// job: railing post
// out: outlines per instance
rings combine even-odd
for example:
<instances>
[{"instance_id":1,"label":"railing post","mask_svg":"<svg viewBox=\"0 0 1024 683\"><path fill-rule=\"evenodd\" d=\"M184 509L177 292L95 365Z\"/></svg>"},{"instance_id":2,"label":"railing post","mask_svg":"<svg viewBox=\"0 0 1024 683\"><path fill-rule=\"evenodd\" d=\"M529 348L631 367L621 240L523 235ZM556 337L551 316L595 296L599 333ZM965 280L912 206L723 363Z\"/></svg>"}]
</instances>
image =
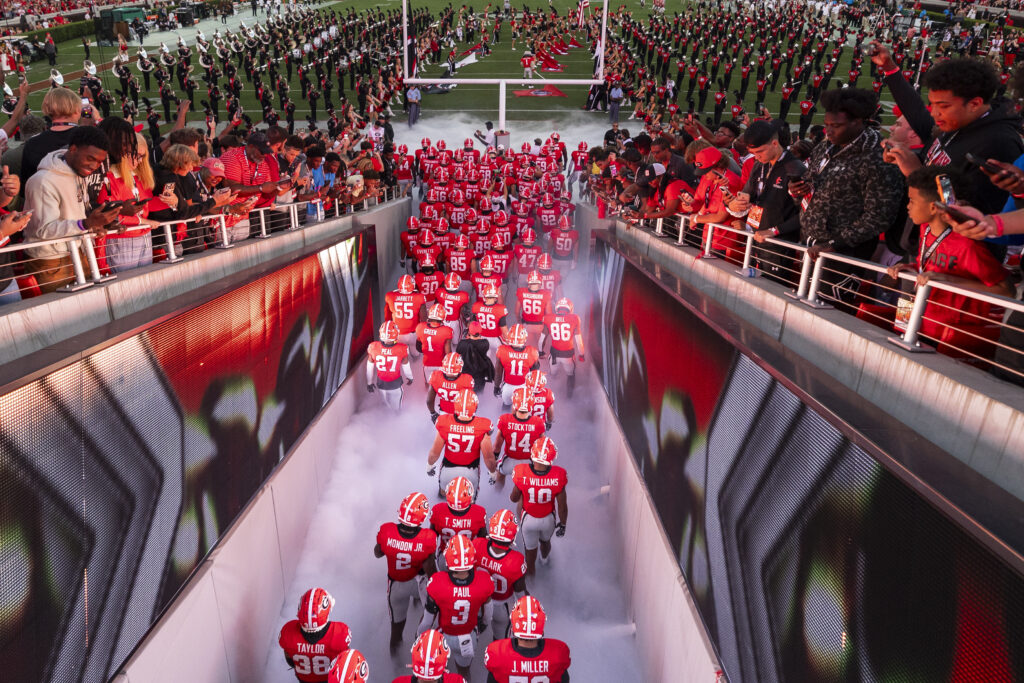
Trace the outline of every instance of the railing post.
<instances>
[{"instance_id":1,"label":"railing post","mask_svg":"<svg viewBox=\"0 0 1024 683\"><path fill-rule=\"evenodd\" d=\"M163 226L166 244L166 257L164 262L169 263L175 263L184 259L182 257L177 255L175 247L174 238L172 231L172 223L164 223Z\"/></svg>"},{"instance_id":2,"label":"railing post","mask_svg":"<svg viewBox=\"0 0 1024 683\"><path fill-rule=\"evenodd\" d=\"M685 244L685 235L688 229L690 220L689 216L680 216L679 229L676 245L681 246Z\"/></svg>"},{"instance_id":3,"label":"railing post","mask_svg":"<svg viewBox=\"0 0 1024 683\"><path fill-rule=\"evenodd\" d=\"M227 249L236 246L230 241L227 229L225 216L221 213L218 217L221 236L221 243L216 248L223 249Z\"/></svg>"},{"instance_id":4,"label":"railing post","mask_svg":"<svg viewBox=\"0 0 1024 683\"><path fill-rule=\"evenodd\" d=\"M809 306L816 308L831 308L831 305L823 302L818 299L818 291L821 283L822 273L826 259L825 255L821 254L815 262L812 270L812 274L806 296L801 302Z\"/></svg>"},{"instance_id":5,"label":"railing post","mask_svg":"<svg viewBox=\"0 0 1024 683\"><path fill-rule=\"evenodd\" d=\"M664 236L663 229L663 218L656 218L655 221L655 228L654 233L659 237Z\"/></svg>"},{"instance_id":6,"label":"railing post","mask_svg":"<svg viewBox=\"0 0 1024 683\"><path fill-rule=\"evenodd\" d=\"M294 203L289 206L289 230L294 230L298 229L300 224L298 217L298 203Z\"/></svg>"},{"instance_id":7,"label":"railing post","mask_svg":"<svg viewBox=\"0 0 1024 683\"><path fill-rule=\"evenodd\" d=\"M702 257L705 258L712 258L712 247L714 231L714 224L705 224L705 228L707 231L707 237L703 248Z\"/></svg>"},{"instance_id":8,"label":"railing post","mask_svg":"<svg viewBox=\"0 0 1024 683\"><path fill-rule=\"evenodd\" d=\"M746 239L746 243L743 260L741 268L737 271L741 276L753 278L757 276L757 270L751 266L752 260L752 253L754 238L753 233L749 233Z\"/></svg>"},{"instance_id":9,"label":"railing post","mask_svg":"<svg viewBox=\"0 0 1024 683\"><path fill-rule=\"evenodd\" d=\"M75 276L75 281L62 286L56 291L67 292L74 292L92 286L93 282L87 282L79 251L78 250L82 240L68 243L68 248Z\"/></svg>"},{"instance_id":10,"label":"railing post","mask_svg":"<svg viewBox=\"0 0 1024 683\"><path fill-rule=\"evenodd\" d=\"M116 274L110 274L104 277L100 271L93 241L93 235L87 234L82 237L82 242L90 272L91 280L95 283L105 282L116 278Z\"/></svg>"},{"instance_id":11,"label":"railing post","mask_svg":"<svg viewBox=\"0 0 1024 683\"><path fill-rule=\"evenodd\" d=\"M899 337L893 336L888 338L888 341L910 352L925 353L934 353L935 349L929 346L922 346L918 338L928 300L932 287L926 283L925 285L918 287L913 307L904 333Z\"/></svg>"},{"instance_id":12,"label":"railing post","mask_svg":"<svg viewBox=\"0 0 1024 683\"><path fill-rule=\"evenodd\" d=\"M260 221L260 231L259 238L263 239L268 237L266 229L266 210L268 210L264 208L262 209L258 209L259 213Z\"/></svg>"},{"instance_id":13,"label":"railing post","mask_svg":"<svg viewBox=\"0 0 1024 683\"><path fill-rule=\"evenodd\" d=\"M796 299L804 299L807 294L812 266L812 261L808 251L804 250L802 256L802 264L798 288L796 292L788 291L785 293L788 297Z\"/></svg>"}]
</instances>

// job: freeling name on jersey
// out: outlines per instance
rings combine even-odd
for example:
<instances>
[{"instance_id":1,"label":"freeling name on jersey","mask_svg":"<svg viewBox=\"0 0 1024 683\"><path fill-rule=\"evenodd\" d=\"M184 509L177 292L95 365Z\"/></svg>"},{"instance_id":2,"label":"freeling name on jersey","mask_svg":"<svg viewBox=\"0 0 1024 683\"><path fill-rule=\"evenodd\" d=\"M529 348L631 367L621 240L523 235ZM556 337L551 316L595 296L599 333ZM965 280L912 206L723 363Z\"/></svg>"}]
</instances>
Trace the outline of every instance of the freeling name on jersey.
<instances>
[{"instance_id":1,"label":"freeling name on jersey","mask_svg":"<svg viewBox=\"0 0 1024 683\"><path fill-rule=\"evenodd\" d=\"M387 547L400 551L413 552L423 551L423 547L421 542L416 542L414 545L413 541L391 538L387 538L386 543Z\"/></svg>"},{"instance_id":2,"label":"freeling name on jersey","mask_svg":"<svg viewBox=\"0 0 1024 683\"><path fill-rule=\"evenodd\" d=\"M522 661L514 661L511 673L545 673L549 672L549 662L545 660L524 660Z\"/></svg>"},{"instance_id":3,"label":"freeling name on jersey","mask_svg":"<svg viewBox=\"0 0 1024 683\"><path fill-rule=\"evenodd\" d=\"M472 424L461 424L456 422L450 425L449 431L456 433L467 434L474 434L475 432L474 428Z\"/></svg>"}]
</instances>

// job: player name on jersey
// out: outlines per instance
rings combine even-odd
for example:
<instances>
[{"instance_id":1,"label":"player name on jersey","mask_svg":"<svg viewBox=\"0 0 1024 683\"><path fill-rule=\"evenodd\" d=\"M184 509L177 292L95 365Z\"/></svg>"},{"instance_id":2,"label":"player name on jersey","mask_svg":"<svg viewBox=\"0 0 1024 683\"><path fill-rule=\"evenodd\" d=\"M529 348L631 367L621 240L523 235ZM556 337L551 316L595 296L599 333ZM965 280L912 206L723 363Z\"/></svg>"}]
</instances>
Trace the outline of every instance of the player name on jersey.
<instances>
[{"instance_id":1,"label":"player name on jersey","mask_svg":"<svg viewBox=\"0 0 1024 683\"><path fill-rule=\"evenodd\" d=\"M316 643L300 642L295 642L294 646L297 653L302 654L308 654L313 655L326 653L326 645L320 642Z\"/></svg>"},{"instance_id":2,"label":"player name on jersey","mask_svg":"<svg viewBox=\"0 0 1024 683\"><path fill-rule=\"evenodd\" d=\"M385 542L385 547L404 552L422 552L424 547L422 542L415 542L412 540L406 540L392 537L388 537Z\"/></svg>"},{"instance_id":3,"label":"player name on jersey","mask_svg":"<svg viewBox=\"0 0 1024 683\"><path fill-rule=\"evenodd\" d=\"M549 662L545 660L532 661L528 660L522 661L513 661L511 668L511 673L549 673L550 669Z\"/></svg>"}]
</instances>

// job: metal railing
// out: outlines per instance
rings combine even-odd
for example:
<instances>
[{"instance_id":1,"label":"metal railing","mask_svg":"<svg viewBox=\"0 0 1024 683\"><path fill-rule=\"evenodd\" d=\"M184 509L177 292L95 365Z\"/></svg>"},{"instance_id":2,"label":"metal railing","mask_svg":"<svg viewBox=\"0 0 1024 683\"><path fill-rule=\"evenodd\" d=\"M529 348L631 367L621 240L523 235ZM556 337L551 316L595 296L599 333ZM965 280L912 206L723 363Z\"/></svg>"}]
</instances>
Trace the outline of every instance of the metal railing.
<instances>
[{"instance_id":1,"label":"metal railing","mask_svg":"<svg viewBox=\"0 0 1024 683\"><path fill-rule=\"evenodd\" d=\"M811 308L842 308L868 322L894 332L886 340L911 353L939 352L976 364L997 368L1024 379L1024 372L992 359L997 349L1024 358L1024 349L1007 345L1002 339L1005 330L1024 331L1006 321L1008 312L1024 313L1024 303L1012 298L976 291L946 282L930 281L916 287L917 273L900 272L895 279L889 276L887 267L878 263L831 252L822 252L813 260L807 246L773 237L758 241L750 230L717 223L696 224L690 216L676 215L665 218L635 221L617 218L629 227L646 230L663 239L672 240L678 247L699 249L698 258L719 258L737 265L737 274L744 277L766 277L792 288L786 295ZM970 310L936 298L936 292L976 302ZM716 231L728 232L733 247L724 251L714 249ZM777 247L771 253L772 266L767 272L763 267L768 251L764 245ZM912 283L906 292L900 283Z\"/></svg>"},{"instance_id":2,"label":"metal railing","mask_svg":"<svg viewBox=\"0 0 1024 683\"><path fill-rule=\"evenodd\" d=\"M212 249L228 249L245 239L267 239L277 232L291 232L319 222L357 213L352 206L335 203L321 217L309 215L304 209L314 202L307 200L252 209L247 215L240 216L238 223L251 220L244 236L233 232L226 213L218 213L161 222L148 231L153 240L154 263L172 265L181 262L189 255ZM56 292L73 292L117 278L104 255L103 242L90 231L76 235L8 245L0 248L0 253L18 254L7 264L15 270L16 290L23 299L36 296L38 286L33 277L52 271L53 267L42 267L42 261L63 258L64 254L47 257L31 257L27 251L44 246L66 245L72 271ZM400 189L381 186L381 197L364 200L364 210L403 196ZM11 282L0 281L0 291ZM126 226L127 231L136 231L135 226ZM6 306L0 305L1 316Z\"/></svg>"}]
</instances>

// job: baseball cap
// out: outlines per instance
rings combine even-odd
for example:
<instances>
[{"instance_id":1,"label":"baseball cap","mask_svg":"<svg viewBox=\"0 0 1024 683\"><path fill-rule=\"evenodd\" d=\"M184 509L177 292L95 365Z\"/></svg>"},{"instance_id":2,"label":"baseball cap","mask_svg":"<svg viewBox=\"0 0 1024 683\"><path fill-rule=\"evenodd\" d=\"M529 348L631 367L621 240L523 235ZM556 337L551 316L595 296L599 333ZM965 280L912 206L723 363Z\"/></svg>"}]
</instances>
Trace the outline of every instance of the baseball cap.
<instances>
[{"instance_id":1,"label":"baseball cap","mask_svg":"<svg viewBox=\"0 0 1024 683\"><path fill-rule=\"evenodd\" d=\"M699 175L705 173L714 166L719 163L723 156L721 150L715 147L709 147L698 152L695 158L694 165Z\"/></svg>"},{"instance_id":2,"label":"baseball cap","mask_svg":"<svg viewBox=\"0 0 1024 683\"><path fill-rule=\"evenodd\" d=\"M202 167L207 169L213 176L225 177L225 168L223 163L219 159L212 157L203 160Z\"/></svg>"},{"instance_id":3,"label":"baseball cap","mask_svg":"<svg viewBox=\"0 0 1024 683\"><path fill-rule=\"evenodd\" d=\"M479 322L474 321L469 323L469 334L471 335L482 334L482 327Z\"/></svg>"},{"instance_id":4,"label":"baseball cap","mask_svg":"<svg viewBox=\"0 0 1024 683\"><path fill-rule=\"evenodd\" d=\"M651 182L665 173L665 166L659 163L655 163L646 166L639 170L636 179L636 183L643 188L649 186Z\"/></svg>"},{"instance_id":5,"label":"baseball cap","mask_svg":"<svg viewBox=\"0 0 1024 683\"><path fill-rule=\"evenodd\" d=\"M254 131L249 134L246 140L247 144L256 147L261 154L268 154L272 153L266 134L261 131Z\"/></svg>"}]
</instances>

